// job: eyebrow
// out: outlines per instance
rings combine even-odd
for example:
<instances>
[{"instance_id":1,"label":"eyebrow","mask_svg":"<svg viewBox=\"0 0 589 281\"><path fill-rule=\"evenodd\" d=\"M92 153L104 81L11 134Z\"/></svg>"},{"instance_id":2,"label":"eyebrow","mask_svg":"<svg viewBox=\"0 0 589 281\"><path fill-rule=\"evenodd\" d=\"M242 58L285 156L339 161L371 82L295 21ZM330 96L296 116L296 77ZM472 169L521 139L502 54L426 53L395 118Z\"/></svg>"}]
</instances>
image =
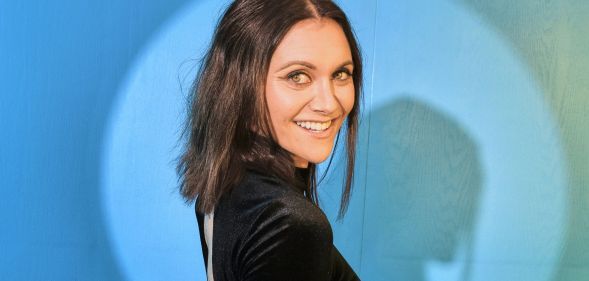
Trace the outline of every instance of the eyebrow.
<instances>
[{"instance_id":1,"label":"eyebrow","mask_svg":"<svg viewBox=\"0 0 589 281\"><path fill-rule=\"evenodd\" d=\"M308 62L299 60L294 60L296 61L291 61L289 62L278 70L279 71L281 71L291 66L296 65L300 65L308 68L314 70L316 69L316 66ZM348 65L353 65L353 61L349 60L337 67L338 69Z\"/></svg>"}]
</instances>

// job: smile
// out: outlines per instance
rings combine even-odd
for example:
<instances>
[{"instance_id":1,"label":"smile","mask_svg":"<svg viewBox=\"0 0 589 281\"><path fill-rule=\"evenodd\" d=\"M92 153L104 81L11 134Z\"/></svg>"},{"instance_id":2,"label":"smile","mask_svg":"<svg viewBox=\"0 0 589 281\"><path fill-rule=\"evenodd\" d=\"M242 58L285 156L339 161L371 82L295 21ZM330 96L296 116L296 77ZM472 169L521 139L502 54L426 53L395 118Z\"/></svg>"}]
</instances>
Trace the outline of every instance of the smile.
<instances>
[{"instance_id":1,"label":"smile","mask_svg":"<svg viewBox=\"0 0 589 281\"><path fill-rule=\"evenodd\" d=\"M330 120L326 122L303 121L297 121L295 122L298 126L306 129L309 130L320 132L329 129L332 124L332 120Z\"/></svg>"}]
</instances>

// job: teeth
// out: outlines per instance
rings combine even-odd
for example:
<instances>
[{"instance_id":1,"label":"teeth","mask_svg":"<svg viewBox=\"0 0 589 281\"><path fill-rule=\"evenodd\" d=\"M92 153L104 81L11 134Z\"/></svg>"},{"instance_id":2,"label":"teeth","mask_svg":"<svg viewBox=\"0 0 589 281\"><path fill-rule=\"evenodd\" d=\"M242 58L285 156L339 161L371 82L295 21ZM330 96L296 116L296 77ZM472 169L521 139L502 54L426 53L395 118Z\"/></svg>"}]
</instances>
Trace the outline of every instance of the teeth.
<instances>
[{"instance_id":1,"label":"teeth","mask_svg":"<svg viewBox=\"0 0 589 281\"><path fill-rule=\"evenodd\" d=\"M317 131L323 131L327 129L331 126L332 120L325 122L313 122L307 121L301 122L303 121L297 121L296 123L297 125L306 129Z\"/></svg>"}]
</instances>

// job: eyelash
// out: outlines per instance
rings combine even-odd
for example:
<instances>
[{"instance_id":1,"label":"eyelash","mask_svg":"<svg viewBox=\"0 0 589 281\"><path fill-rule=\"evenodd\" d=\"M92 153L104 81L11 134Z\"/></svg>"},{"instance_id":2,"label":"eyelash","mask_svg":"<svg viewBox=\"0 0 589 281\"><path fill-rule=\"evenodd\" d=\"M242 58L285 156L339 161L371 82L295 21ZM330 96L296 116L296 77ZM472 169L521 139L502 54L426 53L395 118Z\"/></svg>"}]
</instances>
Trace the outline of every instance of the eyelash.
<instances>
[{"instance_id":1,"label":"eyelash","mask_svg":"<svg viewBox=\"0 0 589 281\"><path fill-rule=\"evenodd\" d=\"M294 81L294 77L298 76L299 75L304 75L310 78L309 75L302 71L295 71L290 73L289 73L286 78L290 81L291 81L298 85L301 84Z\"/></svg>"},{"instance_id":2,"label":"eyelash","mask_svg":"<svg viewBox=\"0 0 589 281\"><path fill-rule=\"evenodd\" d=\"M332 77L335 79L339 73L343 73L349 76L344 79L338 80L340 81L344 81L350 79L348 78L352 78L352 73L346 68L342 68L335 72Z\"/></svg>"},{"instance_id":3,"label":"eyelash","mask_svg":"<svg viewBox=\"0 0 589 281\"><path fill-rule=\"evenodd\" d=\"M344 68L337 70L332 76L333 79L339 81L345 81L351 78L352 77L352 73L348 69ZM286 76L286 79L293 83L297 86L302 86L307 83L298 83L293 80L296 76L300 75L304 75L308 77L310 81L310 76L306 73L303 71L298 70L290 73ZM336 79L336 77L341 73L342 73L348 76L344 79Z\"/></svg>"}]
</instances>

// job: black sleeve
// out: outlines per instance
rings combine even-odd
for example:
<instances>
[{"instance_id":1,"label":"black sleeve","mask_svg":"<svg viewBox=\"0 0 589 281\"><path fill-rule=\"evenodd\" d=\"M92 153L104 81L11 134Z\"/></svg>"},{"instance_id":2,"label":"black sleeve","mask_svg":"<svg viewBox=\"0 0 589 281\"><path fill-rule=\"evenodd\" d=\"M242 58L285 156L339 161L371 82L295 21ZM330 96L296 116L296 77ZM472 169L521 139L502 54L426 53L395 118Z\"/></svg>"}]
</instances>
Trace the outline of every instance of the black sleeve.
<instances>
[{"instance_id":1,"label":"black sleeve","mask_svg":"<svg viewBox=\"0 0 589 281\"><path fill-rule=\"evenodd\" d=\"M333 247L333 261L334 259L332 270L334 278L331 279L334 281L353 281L360 280L354 271L337 249L336 247Z\"/></svg>"},{"instance_id":2,"label":"black sleeve","mask_svg":"<svg viewBox=\"0 0 589 281\"><path fill-rule=\"evenodd\" d=\"M330 280L335 277L339 280L359 280L357 279L340 279L334 275L334 270L340 271L351 270L351 275L356 276L333 245L331 228L323 213L317 208L309 208L309 205L301 206L295 206L289 202L276 201L269 205L257 218L249 234L243 242L242 250L238 257L241 275L240 280L251 281L270 281L281 280L286 281L290 280L323 281Z\"/></svg>"}]
</instances>

